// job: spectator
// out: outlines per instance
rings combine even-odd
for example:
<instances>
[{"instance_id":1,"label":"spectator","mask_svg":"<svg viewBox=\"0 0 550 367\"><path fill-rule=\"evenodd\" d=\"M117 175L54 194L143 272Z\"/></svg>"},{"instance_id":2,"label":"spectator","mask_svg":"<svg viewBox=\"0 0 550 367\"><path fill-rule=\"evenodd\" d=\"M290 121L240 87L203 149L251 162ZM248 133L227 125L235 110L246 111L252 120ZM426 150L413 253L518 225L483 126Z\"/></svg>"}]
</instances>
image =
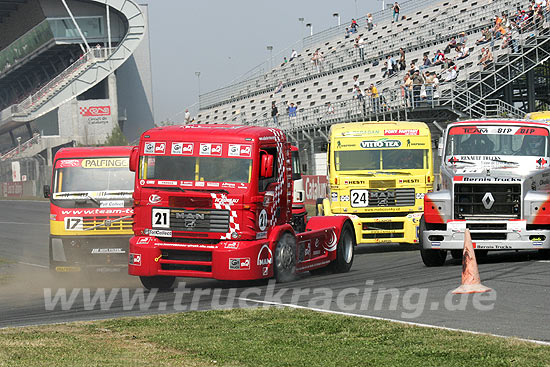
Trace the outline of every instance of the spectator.
<instances>
[{"instance_id":1,"label":"spectator","mask_svg":"<svg viewBox=\"0 0 550 367\"><path fill-rule=\"evenodd\" d=\"M366 20L367 25L367 29L368 31L372 31L373 27L374 27L372 14L368 12Z\"/></svg>"},{"instance_id":2,"label":"spectator","mask_svg":"<svg viewBox=\"0 0 550 367\"><path fill-rule=\"evenodd\" d=\"M291 61L296 58L297 58L298 55L296 50L293 49L291 53L291 55L289 61Z\"/></svg>"},{"instance_id":3,"label":"spectator","mask_svg":"<svg viewBox=\"0 0 550 367\"><path fill-rule=\"evenodd\" d=\"M426 53L423 57L423 62L419 69L422 70L423 70L431 66L432 64Z\"/></svg>"},{"instance_id":4,"label":"spectator","mask_svg":"<svg viewBox=\"0 0 550 367\"><path fill-rule=\"evenodd\" d=\"M465 32L461 32L457 41L456 48L455 48L457 51L458 53L458 48L461 46L466 46L467 38Z\"/></svg>"},{"instance_id":5,"label":"spectator","mask_svg":"<svg viewBox=\"0 0 550 367\"><path fill-rule=\"evenodd\" d=\"M355 40L355 44L354 47L358 49L359 53L359 57L363 62L364 60L364 47L366 43L362 37L358 36L357 36Z\"/></svg>"},{"instance_id":6,"label":"spectator","mask_svg":"<svg viewBox=\"0 0 550 367\"><path fill-rule=\"evenodd\" d=\"M361 91L360 87L355 87L354 90L354 98L360 101L361 102L363 102L364 98L363 92Z\"/></svg>"},{"instance_id":7,"label":"spectator","mask_svg":"<svg viewBox=\"0 0 550 367\"><path fill-rule=\"evenodd\" d=\"M384 72L383 77L390 77L394 75L397 70L396 71L397 66L395 61L391 55L390 55L385 63L386 69L385 74Z\"/></svg>"},{"instance_id":8,"label":"spectator","mask_svg":"<svg viewBox=\"0 0 550 367\"><path fill-rule=\"evenodd\" d=\"M279 113L278 114L278 109L276 106L275 101L272 101L272 104L271 115L273 119L273 121L275 125L279 125L278 121L278 117Z\"/></svg>"},{"instance_id":9,"label":"spectator","mask_svg":"<svg viewBox=\"0 0 550 367\"><path fill-rule=\"evenodd\" d=\"M187 124L189 124L191 121L191 115L188 109L185 110L184 118L184 122Z\"/></svg>"},{"instance_id":10,"label":"spectator","mask_svg":"<svg viewBox=\"0 0 550 367\"><path fill-rule=\"evenodd\" d=\"M400 53L399 66L401 71L406 70L406 61L405 52L403 48L400 48Z\"/></svg>"},{"instance_id":11,"label":"spectator","mask_svg":"<svg viewBox=\"0 0 550 367\"><path fill-rule=\"evenodd\" d=\"M350 26L351 32L356 34L357 30L358 25L356 20L354 19L352 19Z\"/></svg>"},{"instance_id":12,"label":"spectator","mask_svg":"<svg viewBox=\"0 0 550 367\"><path fill-rule=\"evenodd\" d=\"M331 115L334 114L334 108L329 101L328 103L327 101L327 108L326 113L327 115Z\"/></svg>"},{"instance_id":13,"label":"spectator","mask_svg":"<svg viewBox=\"0 0 550 367\"><path fill-rule=\"evenodd\" d=\"M377 113L379 112L380 102L380 96L378 90L374 84L371 84L370 87L370 95L372 100L372 104L374 109L374 112Z\"/></svg>"},{"instance_id":14,"label":"spectator","mask_svg":"<svg viewBox=\"0 0 550 367\"><path fill-rule=\"evenodd\" d=\"M394 22L398 22L399 20L400 7L398 3L399 2L395 2L392 9L393 11L393 19L392 23Z\"/></svg>"},{"instance_id":15,"label":"spectator","mask_svg":"<svg viewBox=\"0 0 550 367\"><path fill-rule=\"evenodd\" d=\"M352 33L353 33L351 29L347 27L346 26L345 33L345 37L346 39L349 38Z\"/></svg>"},{"instance_id":16,"label":"spectator","mask_svg":"<svg viewBox=\"0 0 550 367\"><path fill-rule=\"evenodd\" d=\"M480 61L479 59L478 65L482 65L484 69L491 63L493 62L493 57L492 53L489 48L482 48L482 53Z\"/></svg>"},{"instance_id":17,"label":"spectator","mask_svg":"<svg viewBox=\"0 0 550 367\"><path fill-rule=\"evenodd\" d=\"M283 61L283 65L287 63L288 63L288 61L286 57L284 57Z\"/></svg>"},{"instance_id":18,"label":"spectator","mask_svg":"<svg viewBox=\"0 0 550 367\"><path fill-rule=\"evenodd\" d=\"M416 66L414 62L411 62L410 64L410 68L408 73L409 73L411 77L413 76L415 72L418 72L418 68Z\"/></svg>"},{"instance_id":19,"label":"spectator","mask_svg":"<svg viewBox=\"0 0 550 367\"><path fill-rule=\"evenodd\" d=\"M454 38L453 36L444 50L445 53L449 53L450 51L456 47L457 43L455 36Z\"/></svg>"},{"instance_id":20,"label":"spectator","mask_svg":"<svg viewBox=\"0 0 550 367\"><path fill-rule=\"evenodd\" d=\"M295 119L297 115L297 107L294 103L290 103L287 109L290 122L293 124Z\"/></svg>"},{"instance_id":21,"label":"spectator","mask_svg":"<svg viewBox=\"0 0 550 367\"><path fill-rule=\"evenodd\" d=\"M353 77L354 83L353 81L353 86L354 88L359 87L360 87L360 83L358 79L358 75L356 75Z\"/></svg>"},{"instance_id":22,"label":"spectator","mask_svg":"<svg viewBox=\"0 0 550 367\"><path fill-rule=\"evenodd\" d=\"M420 75L418 71L415 71L412 77L413 89L413 99L414 107L419 107L421 88L422 90L422 86L424 83L422 76Z\"/></svg>"},{"instance_id":23,"label":"spectator","mask_svg":"<svg viewBox=\"0 0 550 367\"><path fill-rule=\"evenodd\" d=\"M512 22L512 25L510 33L510 42L512 49L513 53L519 53L519 43L518 43L520 36L518 28L516 24Z\"/></svg>"},{"instance_id":24,"label":"spectator","mask_svg":"<svg viewBox=\"0 0 550 367\"><path fill-rule=\"evenodd\" d=\"M476 45L479 45L484 44L490 42L492 38L492 34L490 30L488 28L484 28L482 31L482 37L478 40L476 41Z\"/></svg>"},{"instance_id":25,"label":"spectator","mask_svg":"<svg viewBox=\"0 0 550 367\"><path fill-rule=\"evenodd\" d=\"M442 76L444 81L446 82L450 82L456 79L457 77L457 75L456 66L454 66L445 70L445 71Z\"/></svg>"},{"instance_id":26,"label":"spectator","mask_svg":"<svg viewBox=\"0 0 550 367\"><path fill-rule=\"evenodd\" d=\"M445 58L445 54L439 50L437 50L434 57L432 65L437 66L435 65L440 65L444 63L446 59Z\"/></svg>"},{"instance_id":27,"label":"spectator","mask_svg":"<svg viewBox=\"0 0 550 367\"><path fill-rule=\"evenodd\" d=\"M457 46L457 50L459 54L457 56L455 59L456 60L461 60L469 56L469 52L468 48L464 45L459 45L461 46Z\"/></svg>"},{"instance_id":28,"label":"spectator","mask_svg":"<svg viewBox=\"0 0 550 367\"><path fill-rule=\"evenodd\" d=\"M277 86L274 91L275 94L281 92L283 88L283 82L281 81L280 80Z\"/></svg>"},{"instance_id":29,"label":"spectator","mask_svg":"<svg viewBox=\"0 0 550 367\"><path fill-rule=\"evenodd\" d=\"M427 72L426 72L424 78L425 76L425 88L426 98L429 103L431 103L433 98L433 92L434 86L433 88L434 83L435 73Z\"/></svg>"},{"instance_id":30,"label":"spectator","mask_svg":"<svg viewBox=\"0 0 550 367\"><path fill-rule=\"evenodd\" d=\"M406 73L403 80L403 84L401 86L402 93L402 97L404 98L405 103L405 107L410 107L411 100L412 94L412 80L409 74L407 73Z\"/></svg>"}]
</instances>

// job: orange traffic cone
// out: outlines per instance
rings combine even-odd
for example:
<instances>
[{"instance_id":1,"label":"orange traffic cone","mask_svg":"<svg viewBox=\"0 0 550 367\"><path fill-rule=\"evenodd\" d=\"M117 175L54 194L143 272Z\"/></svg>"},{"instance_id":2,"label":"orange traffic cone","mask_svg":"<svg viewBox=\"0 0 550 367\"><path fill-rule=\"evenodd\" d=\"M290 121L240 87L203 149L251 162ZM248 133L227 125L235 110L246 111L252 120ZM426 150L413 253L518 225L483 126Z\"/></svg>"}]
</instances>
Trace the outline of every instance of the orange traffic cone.
<instances>
[{"instance_id":1,"label":"orange traffic cone","mask_svg":"<svg viewBox=\"0 0 550 367\"><path fill-rule=\"evenodd\" d=\"M477 263L469 229L466 229L464 236L464 247L462 261L462 285L453 291L452 294L481 293L493 290L481 284Z\"/></svg>"}]
</instances>

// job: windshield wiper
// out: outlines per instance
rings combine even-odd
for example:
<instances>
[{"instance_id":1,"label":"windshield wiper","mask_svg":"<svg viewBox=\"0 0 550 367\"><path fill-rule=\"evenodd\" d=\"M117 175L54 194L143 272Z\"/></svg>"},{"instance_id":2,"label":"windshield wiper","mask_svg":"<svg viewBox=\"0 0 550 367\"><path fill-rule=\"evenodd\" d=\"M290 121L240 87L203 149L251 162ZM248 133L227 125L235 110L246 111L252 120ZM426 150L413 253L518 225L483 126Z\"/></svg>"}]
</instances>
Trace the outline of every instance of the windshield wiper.
<instances>
[{"instance_id":1,"label":"windshield wiper","mask_svg":"<svg viewBox=\"0 0 550 367\"><path fill-rule=\"evenodd\" d=\"M79 192L81 193L60 193L56 194L56 199L60 197L64 197L77 196L85 197L86 199L90 200L99 206L101 206L100 202L96 199L92 197L87 193ZM73 199L76 200L80 200L78 199Z\"/></svg>"},{"instance_id":2,"label":"windshield wiper","mask_svg":"<svg viewBox=\"0 0 550 367\"><path fill-rule=\"evenodd\" d=\"M492 159L492 161L508 164L520 165L519 164L518 162L509 161L498 159Z\"/></svg>"},{"instance_id":3,"label":"windshield wiper","mask_svg":"<svg viewBox=\"0 0 550 367\"><path fill-rule=\"evenodd\" d=\"M475 163L473 162L461 160L454 158L456 159L450 160L449 159L448 163L453 163L451 164L458 163L464 163L472 165L475 165Z\"/></svg>"}]
</instances>

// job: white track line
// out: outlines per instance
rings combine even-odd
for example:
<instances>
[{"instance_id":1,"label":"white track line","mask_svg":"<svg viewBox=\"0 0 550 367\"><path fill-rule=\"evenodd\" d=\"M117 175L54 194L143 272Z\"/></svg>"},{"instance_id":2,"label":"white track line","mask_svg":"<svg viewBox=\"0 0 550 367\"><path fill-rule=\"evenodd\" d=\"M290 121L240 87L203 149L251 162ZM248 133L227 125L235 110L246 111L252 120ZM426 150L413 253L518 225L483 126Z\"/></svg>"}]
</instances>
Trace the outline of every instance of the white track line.
<instances>
[{"instance_id":1,"label":"white track line","mask_svg":"<svg viewBox=\"0 0 550 367\"><path fill-rule=\"evenodd\" d=\"M495 334L479 332L468 330L445 327L427 324L418 323L399 320L374 316L357 314L338 311L328 310L303 306L298 305L281 303L277 302L263 301L245 298L237 298L240 300L277 306L281 306L298 309L303 309L323 313L333 314L368 319L387 321L413 326L437 329L450 331L461 332L478 335L491 336L500 338L517 340L527 342L548 346L550 346L550 342L528 339L514 337Z\"/></svg>"},{"instance_id":2,"label":"white track line","mask_svg":"<svg viewBox=\"0 0 550 367\"><path fill-rule=\"evenodd\" d=\"M4 221L0 221L0 225L4 224L9 225L35 225L48 226L51 224L47 223L40 223L22 222L16 222Z\"/></svg>"},{"instance_id":3,"label":"white track line","mask_svg":"<svg viewBox=\"0 0 550 367\"><path fill-rule=\"evenodd\" d=\"M27 200L23 199L17 200L0 199L0 203L3 202L28 202L41 203L45 203L50 204L50 201L48 200Z\"/></svg>"},{"instance_id":4,"label":"white track line","mask_svg":"<svg viewBox=\"0 0 550 367\"><path fill-rule=\"evenodd\" d=\"M18 262L18 264L29 266L37 267L40 268L49 269L49 267L47 266L37 264L22 262Z\"/></svg>"}]
</instances>

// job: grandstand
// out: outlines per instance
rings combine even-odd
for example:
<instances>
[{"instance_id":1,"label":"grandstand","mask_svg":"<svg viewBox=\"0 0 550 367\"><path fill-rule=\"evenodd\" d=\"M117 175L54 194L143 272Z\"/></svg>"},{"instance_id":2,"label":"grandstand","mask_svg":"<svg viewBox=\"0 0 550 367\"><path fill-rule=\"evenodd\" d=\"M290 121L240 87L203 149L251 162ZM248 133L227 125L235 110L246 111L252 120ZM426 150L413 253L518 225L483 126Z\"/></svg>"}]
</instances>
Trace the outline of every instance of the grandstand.
<instances>
[{"instance_id":1,"label":"grandstand","mask_svg":"<svg viewBox=\"0 0 550 367\"><path fill-rule=\"evenodd\" d=\"M63 146L102 144L118 125L130 142L137 139L141 132L153 126L151 69L147 25L149 8L132 0L0 0L0 130L0 182L29 181L30 195L36 194L47 180L50 166L56 151Z\"/></svg>"},{"instance_id":2,"label":"grandstand","mask_svg":"<svg viewBox=\"0 0 550 367\"><path fill-rule=\"evenodd\" d=\"M526 113L548 105L550 42L546 9L540 21L526 21L514 37L517 47L513 47L505 37L483 45L476 45L476 40L481 39L483 28L495 29L495 16L505 13L511 17L520 9L527 10L532 2L524 0L458 0L436 1L422 0L403 3L400 22L392 23L389 10L382 14L375 14L376 27L368 32L365 22L361 20L358 32L346 39L343 27L336 27L306 40L307 47L300 52L298 58L275 67L264 73L200 96L200 109L197 119L199 123L238 123L274 126L271 116L271 104L274 100L278 108L280 125L297 144L306 144L312 154L323 150L330 125L338 122L390 119L414 119L429 122L436 139L446 122L467 117L521 117ZM418 91L417 100L406 99L402 88L403 78L412 61L419 67L425 54L431 59L437 50L444 50L453 37L457 37L463 31L467 39L467 56L459 60L457 51L452 50L445 55L447 59L453 59L453 64L430 66L423 70L441 74L434 98L426 98L425 87ZM406 52L407 70L399 71L389 78L384 64L390 56L399 61L401 47ZM358 76L360 88L365 90L371 83L376 85L381 98L365 97L362 101L354 97L354 76ZM491 50L494 61L485 66L479 64L483 46ZM355 44L356 36L362 37L366 44L362 58ZM454 67L457 73L452 80L444 80L443 72ZM298 107L296 115L287 113L287 104L292 102ZM322 61L312 61L315 51L324 54ZM282 81L282 89L275 93L277 87Z\"/></svg>"}]
</instances>

